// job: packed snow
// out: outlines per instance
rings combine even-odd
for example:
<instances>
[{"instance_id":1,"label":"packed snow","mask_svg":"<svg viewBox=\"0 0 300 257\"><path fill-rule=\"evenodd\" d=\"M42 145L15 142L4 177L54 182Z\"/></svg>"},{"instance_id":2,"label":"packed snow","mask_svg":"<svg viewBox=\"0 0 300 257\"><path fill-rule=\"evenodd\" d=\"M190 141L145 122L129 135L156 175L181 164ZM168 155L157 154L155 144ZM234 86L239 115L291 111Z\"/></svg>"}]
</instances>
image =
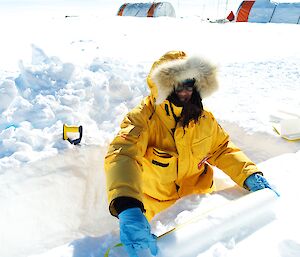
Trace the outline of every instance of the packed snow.
<instances>
[{"instance_id":1,"label":"packed snow","mask_svg":"<svg viewBox=\"0 0 300 257\"><path fill-rule=\"evenodd\" d=\"M126 113L149 94L146 77L153 62L167 51L174 49L205 56L218 65L220 90L204 101L204 105L213 112L220 123L229 133L232 139L258 165L270 183L281 195L274 206L267 209L271 213L263 224L258 220L245 230L241 227L234 236L223 237L218 241L213 241L200 251L192 250L190 257L261 256L284 257L299 257L300 253L299 211L297 207L299 191L300 141L287 141L274 132L270 118L278 109L300 115L300 53L299 44L300 26L292 24L212 23L200 15L189 15L189 4L173 2L176 12L184 14L175 18L157 18L153 19L115 16L123 1L109 2L102 6L93 1L81 8L76 8L50 7L46 5L17 6L14 10L12 3L2 4L0 20L2 26L0 48L0 204L0 257L101 257L111 247L110 256L115 257L126 256L122 247L112 247L119 242L118 221L108 213L103 162L108 145L118 131L120 123ZM153 233L159 235L199 215L208 223L212 216L203 214L220 208L248 195L247 191L238 187L220 171L216 169L216 184L219 191L210 195L192 195L179 200L174 206L156 216L151 222ZM83 137L80 145L73 145L63 139L63 124L83 127ZM221 234L227 234L221 222L218 227ZM233 1L236 7L239 1Z\"/></svg>"}]
</instances>

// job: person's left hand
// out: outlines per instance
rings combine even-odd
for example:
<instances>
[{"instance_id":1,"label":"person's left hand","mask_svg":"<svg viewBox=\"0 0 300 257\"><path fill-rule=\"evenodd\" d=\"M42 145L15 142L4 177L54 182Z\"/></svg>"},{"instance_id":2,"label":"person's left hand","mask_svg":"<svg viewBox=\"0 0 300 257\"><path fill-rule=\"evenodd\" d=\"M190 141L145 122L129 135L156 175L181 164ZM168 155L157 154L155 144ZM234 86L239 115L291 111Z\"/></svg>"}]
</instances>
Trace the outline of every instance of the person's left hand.
<instances>
[{"instance_id":1,"label":"person's left hand","mask_svg":"<svg viewBox=\"0 0 300 257\"><path fill-rule=\"evenodd\" d=\"M272 188L266 179L261 175L257 173L254 173L247 178L244 183L248 187L250 191L254 192L258 190L265 189L263 188L268 188L275 192L277 196L280 196L280 194Z\"/></svg>"},{"instance_id":2,"label":"person's left hand","mask_svg":"<svg viewBox=\"0 0 300 257\"><path fill-rule=\"evenodd\" d=\"M138 257L137 252L143 249L149 249L152 255L156 255L158 251L157 244L157 237L151 233L149 224L146 218L142 212L140 208L131 208L121 212L118 217L120 221L120 237L121 241L124 245L126 250L130 257Z\"/></svg>"}]
</instances>

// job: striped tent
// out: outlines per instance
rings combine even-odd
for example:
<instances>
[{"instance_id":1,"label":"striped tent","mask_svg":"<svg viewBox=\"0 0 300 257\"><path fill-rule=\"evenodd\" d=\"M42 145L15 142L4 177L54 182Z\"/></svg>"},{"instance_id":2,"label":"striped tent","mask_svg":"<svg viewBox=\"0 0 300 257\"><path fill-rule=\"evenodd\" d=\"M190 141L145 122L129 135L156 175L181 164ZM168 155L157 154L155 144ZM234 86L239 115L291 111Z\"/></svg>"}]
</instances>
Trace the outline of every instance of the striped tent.
<instances>
[{"instance_id":1,"label":"striped tent","mask_svg":"<svg viewBox=\"0 0 300 257\"><path fill-rule=\"evenodd\" d=\"M172 5L168 2L156 2L152 3L126 3L121 6L118 11L117 15L120 16L126 16L145 17L160 17L162 16L175 17L175 11Z\"/></svg>"},{"instance_id":2,"label":"striped tent","mask_svg":"<svg viewBox=\"0 0 300 257\"><path fill-rule=\"evenodd\" d=\"M254 1L243 1L240 5L237 11L236 18L236 22L249 22L266 23L270 22L271 23L285 23L300 24L300 2L286 3L276 3L269 0L258 0Z\"/></svg>"}]
</instances>

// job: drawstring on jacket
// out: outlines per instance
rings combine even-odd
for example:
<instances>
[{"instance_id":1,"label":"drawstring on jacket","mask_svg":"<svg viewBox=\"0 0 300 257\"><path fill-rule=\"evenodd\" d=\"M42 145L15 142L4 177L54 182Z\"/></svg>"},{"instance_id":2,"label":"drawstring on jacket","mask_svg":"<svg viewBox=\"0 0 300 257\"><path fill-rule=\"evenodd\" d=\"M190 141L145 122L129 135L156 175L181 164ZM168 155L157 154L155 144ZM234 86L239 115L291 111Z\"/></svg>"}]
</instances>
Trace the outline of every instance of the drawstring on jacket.
<instances>
[{"instance_id":1,"label":"drawstring on jacket","mask_svg":"<svg viewBox=\"0 0 300 257\"><path fill-rule=\"evenodd\" d=\"M153 108L153 112L151 114L148 119L151 120L156 110L156 105L154 104Z\"/></svg>"}]
</instances>

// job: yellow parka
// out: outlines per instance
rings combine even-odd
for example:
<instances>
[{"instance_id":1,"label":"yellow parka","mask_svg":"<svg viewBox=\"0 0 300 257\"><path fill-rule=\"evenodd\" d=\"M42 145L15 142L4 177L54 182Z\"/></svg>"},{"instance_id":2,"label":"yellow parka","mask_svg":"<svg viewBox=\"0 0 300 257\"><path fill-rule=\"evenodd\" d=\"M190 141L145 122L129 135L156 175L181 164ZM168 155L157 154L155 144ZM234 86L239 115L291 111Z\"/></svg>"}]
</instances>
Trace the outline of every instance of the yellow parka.
<instances>
[{"instance_id":1,"label":"yellow parka","mask_svg":"<svg viewBox=\"0 0 300 257\"><path fill-rule=\"evenodd\" d=\"M178 117L181 112L181 107L177 107L165 99L173 90L177 83L187 78L196 78L195 85L203 99L217 89L216 68L205 60L199 57L187 57L185 53L180 51L173 51L167 53L154 63L147 80L151 93L148 97L144 98L140 104L127 114L122 123L120 131L110 145L105 160L105 167L107 182L107 189L111 215L117 215L114 205L114 199L124 196L134 198L142 202L146 211L145 215L149 219L162 210L168 207L181 197L194 193L208 193L213 191L213 170L211 166L216 166L230 176L232 180L242 187L246 178L252 174L258 172L256 165L239 149L231 142L227 133L220 126L211 112L204 110L197 123L191 122L184 128L176 123L171 111Z\"/></svg>"}]
</instances>

